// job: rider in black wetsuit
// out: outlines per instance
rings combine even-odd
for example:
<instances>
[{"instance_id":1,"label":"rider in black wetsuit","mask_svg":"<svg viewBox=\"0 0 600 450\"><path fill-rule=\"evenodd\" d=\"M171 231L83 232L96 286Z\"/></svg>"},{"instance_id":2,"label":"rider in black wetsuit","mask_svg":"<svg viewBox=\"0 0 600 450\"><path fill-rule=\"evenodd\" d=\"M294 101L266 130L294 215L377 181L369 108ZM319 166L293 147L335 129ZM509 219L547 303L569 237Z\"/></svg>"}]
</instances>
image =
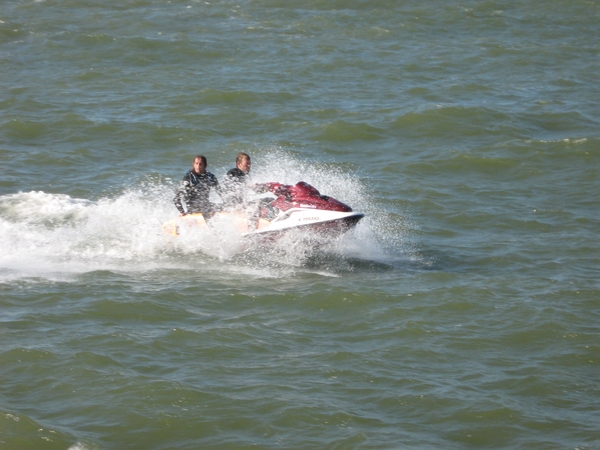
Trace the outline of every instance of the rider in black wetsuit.
<instances>
[{"instance_id":1,"label":"rider in black wetsuit","mask_svg":"<svg viewBox=\"0 0 600 450\"><path fill-rule=\"evenodd\" d=\"M207 163L206 159L203 155L199 155L194 158L192 169L187 172L180 183L173 200L181 215L197 213L202 213L205 219L212 217L217 210L215 206L209 199L210 189L213 188L221 195L221 190L217 178L211 173L206 170Z\"/></svg>"},{"instance_id":2,"label":"rider in black wetsuit","mask_svg":"<svg viewBox=\"0 0 600 450\"><path fill-rule=\"evenodd\" d=\"M245 153L239 153L236 158L236 167L228 171L223 181L223 195L226 206L231 208L243 206L246 204L247 191L250 181L250 176L251 160L249 155Z\"/></svg>"},{"instance_id":3,"label":"rider in black wetsuit","mask_svg":"<svg viewBox=\"0 0 600 450\"><path fill-rule=\"evenodd\" d=\"M250 176L251 163L251 159L248 154L241 152L236 156L236 167L228 171L223 181L223 197L226 207L236 209L244 209L249 216L248 227L251 231L255 229L262 211L263 216L270 220L278 213L271 205L272 198L254 200L250 201L247 195L251 192L258 193L263 193L267 191L263 185L257 184L252 184Z\"/></svg>"}]
</instances>

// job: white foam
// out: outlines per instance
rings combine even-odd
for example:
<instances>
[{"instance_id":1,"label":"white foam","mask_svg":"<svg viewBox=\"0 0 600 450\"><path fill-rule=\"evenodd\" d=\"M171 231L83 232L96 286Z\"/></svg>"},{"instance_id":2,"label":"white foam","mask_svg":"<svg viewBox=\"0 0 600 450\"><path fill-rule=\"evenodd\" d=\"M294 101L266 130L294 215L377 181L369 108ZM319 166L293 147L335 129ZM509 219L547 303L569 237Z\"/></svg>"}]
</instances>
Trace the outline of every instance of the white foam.
<instances>
[{"instance_id":1,"label":"white foam","mask_svg":"<svg viewBox=\"0 0 600 450\"><path fill-rule=\"evenodd\" d=\"M229 261L248 251L241 234L232 222L215 218L210 229L185 232L179 238L162 234L161 224L175 217L177 212L172 203L174 185L168 182L158 181L97 200L79 199L62 194L34 191L0 196L0 281L18 278L35 277L61 279L70 275L100 270L135 271L175 266L182 255L190 255L201 252L219 261ZM337 255L341 258L358 258L381 261L389 259L389 254L397 255L403 239L397 223L390 223L390 216L378 210L362 183L355 176L330 165L318 165L303 161L279 150L274 150L255 158L253 176L255 182L277 181L287 185L305 181L315 186L323 194L332 196L367 215L356 228L340 239L316 243L307 241L305 236L291 234L285 238L264 248L254 249L250 255L260 262L300 267L315 249Z\"/></svg>"}]
</instances>

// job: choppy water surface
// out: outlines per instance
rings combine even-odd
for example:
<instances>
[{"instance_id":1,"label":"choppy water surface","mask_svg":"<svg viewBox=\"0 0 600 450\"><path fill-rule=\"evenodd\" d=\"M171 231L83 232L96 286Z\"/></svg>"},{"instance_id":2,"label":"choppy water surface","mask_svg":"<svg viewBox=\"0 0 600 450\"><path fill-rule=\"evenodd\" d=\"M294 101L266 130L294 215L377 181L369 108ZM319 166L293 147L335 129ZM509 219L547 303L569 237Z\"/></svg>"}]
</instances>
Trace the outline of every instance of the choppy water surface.
<instances>
[{"instance_id":1,"label":"choppy water surface","mask_svg":"<svg viewBox=\"0 0 600 450\"><path fill-rule=\"evenodd\" d=\"M252 448L499 448L600 449L600 244L600 176L599 65L600 5L599 1L445 1L442 5L402 1L160 1L7 0L0 9L0 448L58 450ZM208 156L210 170L221 178L240 150L252 154L255 181L305 182L365 213L365 219L342 239L313 242L298 234L267 246L248 246L229 223L180 239L161 234L161 224L174 217L173 189L198 152Z\"/></svg>"}]
</instances>

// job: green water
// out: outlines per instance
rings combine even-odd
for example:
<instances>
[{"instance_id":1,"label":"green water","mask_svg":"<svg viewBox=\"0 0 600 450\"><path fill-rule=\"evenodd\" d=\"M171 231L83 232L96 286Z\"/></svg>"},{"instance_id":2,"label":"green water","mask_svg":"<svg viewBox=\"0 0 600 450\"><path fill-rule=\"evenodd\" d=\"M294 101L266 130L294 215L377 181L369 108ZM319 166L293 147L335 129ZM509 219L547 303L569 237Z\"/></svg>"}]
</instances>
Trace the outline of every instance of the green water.
<instances>
[{"instance_id":1,"label":"green water","mask_svg":"<svg viewBox=\"0 0 600 450\"><path fill-rule=\"evenodd\" d=\"M77 450L134 449L437 449L441 448L600 449L600 256L600 175L599 65L600 5L599 1L450 1L440 4L404 1L315 0L169 1L7 0L0 7L0 448ZM271 245L246 248L240 236L224 225L180 240L161 234L160 225L176 215L172 192L198 152L207 155L210 170L221 179L240 150L252 154L254 181L305 182L366 214L357 227L342 238L313 244L293 235Z\"/></svg>"}]
</instances>

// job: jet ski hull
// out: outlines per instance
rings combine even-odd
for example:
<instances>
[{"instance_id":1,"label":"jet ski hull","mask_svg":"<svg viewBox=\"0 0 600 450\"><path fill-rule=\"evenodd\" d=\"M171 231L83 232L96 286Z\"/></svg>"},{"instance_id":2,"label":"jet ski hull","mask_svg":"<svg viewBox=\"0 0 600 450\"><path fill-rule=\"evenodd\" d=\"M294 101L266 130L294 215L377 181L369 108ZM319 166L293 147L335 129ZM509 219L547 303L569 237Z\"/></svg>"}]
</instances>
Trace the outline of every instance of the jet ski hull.
<instances>
[{"instance_id":1,"label":"jet ski hull","mask_svg":"<svg viewBox=\"0 0 600 450\"><path fill-rule=\"evenodd\" d=\"M293 186L282 185L278 183L270 183L264 184L276 197L270 202L267 209L263 206L253 208L253 213L248 214L248 211L226 211L218 212L207 221L201 213L184 215L163 224L163 230L167 235L178 236L187 230L198 229L204 229L226 223L233 224L242 235L246 237L256 236L275 237L283 235L293 230L299 230L303 232L333 237L341 235L355 226L363 218L365 214L353 211L351 207L331 197L322 195L313 187L302 181Z\"/></svg>"},{"instance_id":2,"label":"jet ski hull","mask_svg":"<svg viewBox=\"0 0 600 450\"><path fill-rule=\"evenodd\" d=\"M332 212L326 211L323 215L312 210L308 210L301 214L296 213L296 217L278 222L271 222L261 218L254 226L248 216L242 213L222 212L217 213L213 219L227 221L234 224L237 230L245 237L256 236L280 236L292 230L300 230L304 232L334 237L345 233L357 225L357 224L365 215L357 212L348 213L326 214ZM211 225L211 219L207 222L201 213L197 213L178 217L163 224L163 233L173 236L178 236L187 232L185 231L208 229Z\"/></svg>"}]
</instances>

